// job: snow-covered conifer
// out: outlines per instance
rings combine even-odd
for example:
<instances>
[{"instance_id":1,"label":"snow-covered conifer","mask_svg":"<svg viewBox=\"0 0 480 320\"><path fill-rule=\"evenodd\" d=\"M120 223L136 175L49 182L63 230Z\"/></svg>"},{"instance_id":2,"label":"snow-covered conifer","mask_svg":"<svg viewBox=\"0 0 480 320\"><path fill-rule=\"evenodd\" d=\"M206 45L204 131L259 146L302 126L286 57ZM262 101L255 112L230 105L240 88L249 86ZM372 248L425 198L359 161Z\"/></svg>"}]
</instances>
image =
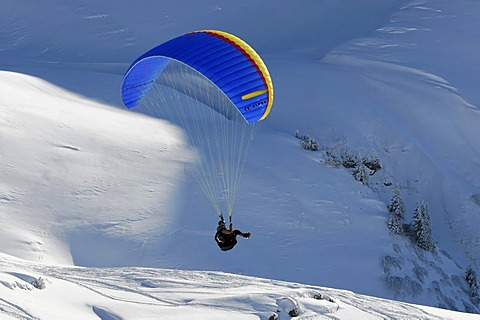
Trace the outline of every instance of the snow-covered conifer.
<instances>
[{"instance_id":1,"label":"snow-covered conifer","mask_svg":"<svg viewBox=\"0 0 480 320\"><path fill-rule=\"evenodd\" d=\"M298 139L302 139L302 136L299 130L297 129L295 132L295 137Z\"/></svg>"},{"instance_id":2,"label":"snow-covered conifer","mask_svg":"<svg viewBox=\"0 0 480 320\"><path fill-rule=\"evenodd\" d=\"M402 234L403 232L403 225L401 221L397 218L393 216L391 216L388 220L387 224L388 226L388 227L393 234Z\"/></svg>"},{"instance_id":3,"label":"snow-covered conifer","mask_svg":"<svg viewBox=\"0 0 480 320\"><path fill-rule=\"evenodd\" d=\"M423 249L429 251L435 251L435 245L433 241L431 224L430 217L427 206L424 202L420 202L422 203L417 203L414 213L413 218L413 226L415 234L414 233L415 240L418 246Z\"/></svg>"},{"instance_id":4,"label":"snow-covered conifer","mask_svg":"<svg viewBox=\"0 0 480 320\"><path fill-rule=\"evenodd\" d=\"M309 140L302 142L302 146L305 150L318 151L319 149L319 145L317 141L313 139L309 139Z\"/></svg>"},{"instance_id":5,"label":"snow-covered conifer","mask_svg":"<svg viewBox=\"0 0 480 320\"><path fill-rule=\"evenodd\" d=\"M468 285L472 291L472 293L476 293L478 296L478 287L477 274L474 269L473 271L472 265L467 268L467 270L465 273L465 280L467 280Z\"/></svg>"},{"instance_id":6,"label":"snow-covered conifer","mask_svg":"<svg viewBox=\"0 0 480 320\"><path fill-rule=\"evenodd\" d=\"M321 150L317 141L309 137L307 134L303 135L301 134L299 130L296 130L295 133L295 137L298 139L302 140L301 146L306 150L316 151Z\"/></svg>"},{"instance_id":7,"label":"snow-covered conifer","mask_svg":"<svg viewBox=\"0 0 480 320\"><path fill-rule=\"evenodd\" d=\"M356 180L361 182L365 185L368 185L369 180L369 176L367 172L366 167L361 161L358 161L355 165L355 166L352 173L354 177Z\"/></svg>"},{"instance_id":8,"label":"snow-covered conifer","mask_svg":"<svg viewBox=\"0 0 480 320\"><path fill-rule=\"evenodd\" d=\"M389 205L388 204L388 209L390 213L390 217L388 221L388 227L392 233L397 234L403 234L403 223L405 212L405 206L403 201L401 197L398 185L395 189L394 194Z\"/></svg>"},{"instance_id":9,"label":"snow-covered conifer","mask_svg":"<svg viewBox=\"0 0 480 320\"><path fill-rule=\"evenodd\" d=\"M405 216L405 206L402 198L401 197L400 190L398 186L395 189L394 194L388 207L389 212L395 217L399 219L399 220L403 220Z\"/></svg>"}]
</instances>

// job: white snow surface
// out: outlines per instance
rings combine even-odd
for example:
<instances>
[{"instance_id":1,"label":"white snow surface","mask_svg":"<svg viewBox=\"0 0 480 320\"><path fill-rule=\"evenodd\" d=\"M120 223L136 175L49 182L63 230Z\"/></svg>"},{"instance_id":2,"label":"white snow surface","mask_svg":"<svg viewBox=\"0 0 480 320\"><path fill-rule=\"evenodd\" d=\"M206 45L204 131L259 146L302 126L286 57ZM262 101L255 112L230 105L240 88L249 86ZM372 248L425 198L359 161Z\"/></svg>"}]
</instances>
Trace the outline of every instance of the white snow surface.
<instances>
[{"instance_id":1,"label":"white snow surface","mask_svg":"<svg viewBox=\"0 0 480 320\"><path fill-rule=\"evenodd\" d=\"M298 319L480 319L477 315L434 308L439 307L472 312L462 280L467 265L480 266L480 137L479 53L480 3L466 0L450 1L351 0L283 1L104 1L46 1L3 0L0 12L0 283L0 319L268 319L276 313L279 320L290 319L289 311L296 309ZM259 127L249 151L234 214L234 226L253 233L249 240L241 239L233 251L220 252L212 239L218 217L185 168L192 155L183 131L169 122L127 111L121 103L120 88L124 72L138 55L170 38L197 29L220 29L237 35L253 46L266 62L274 81L275 99L271 114ZM407 209L407 223L418 200L428 202L437 251L425 254L404 237L390 235L386 222L389 216L387 208L395 186L399 186ZM325 150L344 151L379 159L383 169L372 175L368 186L356 181L348 169L329 165ZM294 135L296 129L320 142L321 152L303 150ZM410 280L413 286L398 291L386 285L390 276Z\"/></svg>"},{"instance_id":2,"label":"white snow surface","mask_svg":"<svg viewBox=\"0 0 480 320\"><path fill-rule=\"evenodd\" d=\"M476 315L462 313L365 296L348 291L219 272L178 270L154 268L89 268L62 266L49 266L21 261L15 258L3 255L0 258L0 307L2 319L100 319L104 320L123 319L267 319L275 315L280 319L291 319L290 312L295 309L297 319L450 319L460 320L480 318ZM32 284L39 279L45 288Z\"/></svg>"}]
</instances>

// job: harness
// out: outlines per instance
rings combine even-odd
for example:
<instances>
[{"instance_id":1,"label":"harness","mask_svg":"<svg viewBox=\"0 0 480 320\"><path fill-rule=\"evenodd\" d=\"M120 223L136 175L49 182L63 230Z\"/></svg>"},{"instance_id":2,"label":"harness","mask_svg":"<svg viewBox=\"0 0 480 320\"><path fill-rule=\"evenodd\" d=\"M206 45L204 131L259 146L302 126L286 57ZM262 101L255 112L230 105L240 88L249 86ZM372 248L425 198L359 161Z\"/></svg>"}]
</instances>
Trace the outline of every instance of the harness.
<instances>
[{"instance_id":1,"label":"harness","mask_svg":"<svg viewBox=\"0 0 480 320\"><path fill-rule=\"evenodd\" d=\"M219 230L215 235L215 240L218 245L222 251L227 251L233 248L237 243L236 237L232 234L227 235L223 233L222 234L222 230Z\"/></svg>"}]
</instances>

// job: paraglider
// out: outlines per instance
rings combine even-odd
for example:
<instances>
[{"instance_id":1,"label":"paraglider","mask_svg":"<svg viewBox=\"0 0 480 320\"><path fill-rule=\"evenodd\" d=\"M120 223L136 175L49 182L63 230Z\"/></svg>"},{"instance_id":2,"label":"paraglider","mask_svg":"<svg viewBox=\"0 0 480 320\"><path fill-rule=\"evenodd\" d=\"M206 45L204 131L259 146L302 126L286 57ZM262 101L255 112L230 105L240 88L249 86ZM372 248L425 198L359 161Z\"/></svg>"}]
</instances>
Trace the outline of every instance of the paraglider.
<instances>
[{"instance_id":1,"label":"paraglider","mask_svg":"<svg viewBox=\"0 0 480 320\"><path fill-rule=\"evenodd\" d=\"M232 249L237 243L236 237L239 235L247 239L252 235L248 232L244 233L237 229L233 230L233 225L231 222L227 230L223 217L222 216L218 224L215 236L215 240L217 244L222 251L227 251Z\"/></svg>"},{"instance_id":2,"label":"paraglider","mask_svg":"<svg viewBox=\"0 0 480 320\"><path fill-rule=\"evenodd\" d=\"M273 102L273 85L269 72L259 55L245 42L232 34L215 30L202 30L188 33L172 39L148 51L136 59L127 70L122 83L122 99L127 108L166 119L182 127L185 131L198 157L189 167L193 176L223 222L223 212L228 213L230 225L232 221L233 208L249 145L258 123L269 115Z\"/></svg>"}]
</instances>

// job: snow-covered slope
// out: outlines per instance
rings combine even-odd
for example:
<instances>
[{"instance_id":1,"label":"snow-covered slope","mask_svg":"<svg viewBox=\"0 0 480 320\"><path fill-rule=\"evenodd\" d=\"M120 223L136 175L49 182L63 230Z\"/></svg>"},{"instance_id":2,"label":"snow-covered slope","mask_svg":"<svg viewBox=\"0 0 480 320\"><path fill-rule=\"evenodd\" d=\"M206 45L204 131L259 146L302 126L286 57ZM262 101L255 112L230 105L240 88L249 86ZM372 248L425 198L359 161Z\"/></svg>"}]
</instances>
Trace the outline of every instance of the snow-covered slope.
<instances>
[{"instance_id":1,"label":"snow-covered slope","mask_svg":"<svg viewBox=\"0 0 480 320\"><path fill-rule=\"evenodd\" d=\"M2 229L2 251L36 261L53 262L72 264L76 258L76 254L95 242L98 247L100 239L91 237L124 235L123 241L144 241L135 237L140 233L162 234L175 216L174 201L184 174L182 159L187 155L180 131L164 122L111 108L74 95L37 78L10 72L1 72L2 92L2 142L0 146L2 155L2 180L1 197L8 228ZM92 261L96 261L95 255L100 254L106 259L108 250L97 247L98 251L87 253ZM112 259L128 260L124 257L111 252ZM88 245L81 237L90 238ZM153 164L161 162L161 168Z\"/></svg>"},{"instance_id":2,"label":"snow-covered slope","mask_svg":"<svg viewBox=\"0 0 480 320\"><path fill-rule=\"evenodd\" d=\"M0 222L0 252L46 265L30 269L8 257L2 261L4 291L15 283L14 273L67 280L66 286L89 285L90 279L111 276L115 279L101 287L110 291L116 281L121 295L129 294L117 273L126 274L132 269L76 269L67 265L98 267L155 267L184 270L212 270L346 289L365 294L461 310L478 311L469 300L464 275L467 264L479 265L480 182L478 173L480 117L478 93L475 86L478 73L477 27L480 5L469 1L370 1L368 5L352 0L307 2L300 5L247 1L227 3L212 1L122 3L110 1L92 4L77 0L66 3L48 2L5 1L0 16L0 69L0 148ZM135 57L158 43L188 31L205 28L227 30L245 39L264 57L274 80L276 96L273 112L257 132L249 153L234 216L236 226L254 233L251 239L242 241L231 253L219 252L212 239L217 217L184 168L191 157L188 144L181 130L166 122L124 111L118 91L124 70ZM405 237L391 236L386 226L389 213L386 208L397 184L407 205L407 224L417 201L428 201L438 250L432 254L419 250ZM371 176L368 187L355 180L349 170L331 166L326 151L352 154L379 159L382 169ZM110 314L109 308L82 300L72 302L103 319L133 318L127 311ZM31 312L30 318L48 317L21 294L1 301ZM301 149L293 133L298 129L321 142L322 152L312 152ZM266 305L273 308L280 297L268 298L264 305L242 300L238 303L250 305L249 312L265 318ZM305 309L322 315L331 307L327 302L307 302ZM176 272L143 268L138 272L147 278L153 272ZM59 264L63 265L61 271L44 271ZM309 295L291 291L289 298ZM212 299L223 307L229 302ZM207 286L200 281L199 290Z\"/></svg>"},{"instance_id":3,"label":"snow-covered slope","mask_svg":"<svg viewBox=\"0 0 480 320\"><path fill-rule=\"evenodd\" d=\"M219 272L139 268L85 268L61 266L52 267L19 260L5 255L0 255L0 307L2 319L103 319L246 319L275 319L279 320L296 319L369 319L441 319L445 320L480 319L478 315L467 314L369 297L348 291L250 277Z\"/></svg>"}]
</instances>

